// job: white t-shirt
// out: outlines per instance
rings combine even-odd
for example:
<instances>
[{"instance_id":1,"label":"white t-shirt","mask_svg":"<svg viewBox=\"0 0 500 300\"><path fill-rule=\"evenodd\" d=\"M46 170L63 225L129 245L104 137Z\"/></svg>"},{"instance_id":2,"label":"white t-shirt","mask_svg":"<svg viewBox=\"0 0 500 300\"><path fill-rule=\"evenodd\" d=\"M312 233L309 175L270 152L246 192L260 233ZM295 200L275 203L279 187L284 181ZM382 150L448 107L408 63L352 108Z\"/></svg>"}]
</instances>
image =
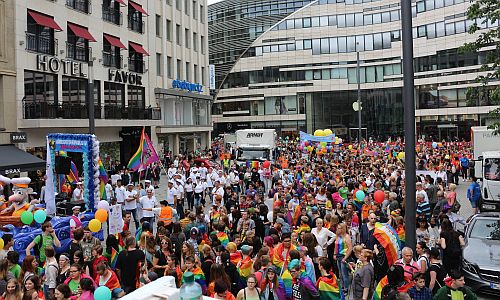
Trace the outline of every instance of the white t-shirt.
<instances>
[{"instance_id":1,"label":"white t-shirt","mask_svg":"<svg viewBox=\"0 0 500 300\"><path fill-rule=\"evenodd\" d=\"M125 210L132 210L137 208L137 201L134 199L133 201L129 201L125 200L124 207ZM135 190L130 191L126 190L125 193L125 199L132 198L130 197L134 197L137 195L137 191Z\"/></svg>"},{"instance_id":2,"label":"white t-shirt","mask_svg":"<svg viewBox=\"0 0 500 300\"><path fill-rule=\"evenodd\" d=\"M195 193L202 193L206 188L206 183L205 183L201 181L197 181L196 180L194 189Z\"/></svg>"},{"instance_id":3,"label":"white t-shirt","mask_svg":"<svg viewBox=\"0 0 500 300\"><path fill-rule=\"evenodd\" d=\"M222 198L223 199L224 195L224 188L221 186L217 187L219 188L215 187L214 187L212 191L213 195L213 203L215 206L215 199L217 195L220 195ZM223 201L222 199L221 203L223 203Z\"/></svg>"},{"instance_id":4,"label":"white t-shirt","mask_svg":"<svg viewBox=\"0 0 500 300\"><path fill-rule=\"evenodd\" d=\"M77 188L75 188L75 190L73 192L73 198L76 200L83 200L83 191L81 189Z\"/></svg>"},{"instance_id":5,"label":"white t-shirt","mask_svg":"<svg viewBox=\"0 0 500 300\"><path fill-rule=\"evenodd\" d=\"M112 197L112 192L113 188L111 184L107 183L105 186L106 195L108 202Z\"/></svg>"},{"instance_id":6,"label":"white t-shirt","mask_svg":"<svg viewBox=\"0 0 500 300\"><path fill-rule=\"evenodd\" d=\"M193 192L193 184L191 183L186 183L184 187L186 192Z\"/></svg>"},{"instance_id":7,"label":"white t-shirt","mask_svg":"<svg viewBox=\"0 0 500 300\"><path fill-rule=\"evenodd\" d=\"M115 196L117 200L117 203L123 204L125 200L125 188L122 186L115 188Z\"/></svg>"},{"instance_id":8,"label":"white t-shirt","mask_svg":"<svg viewBox=\"0 0 500 300\"><path fill-rule=\"evenodd\" d=\"M174 195L177 195L177 189L174 187L170 188L167 188L167 195L166 199L167 201L170 205L174 205Z\"/></svg>"},{"instance_id":9,"label":"white t-shirt","mask_svg":"<svg viewBox=\"0 0 500 300\"><path fill-rule=\"evenodd\" d=\"M197 171L199 171L201 179L205 179L207 175L207 173L208 171L206 167L202 167Z\"/></svg>"},{"instance_id":10,"label":"white t-shirt","mask_svg":"<svg viewBox=\"0 0 500 300\"><path fill-rule=\"evenodd\" d=\"M139 199L143 209L143 216L146 217L154 217L154 211L144 210L145 209L149 209L154 208L156 204L156 200L155 196L152 196L150 199L148 196L144 196Z\"/></svg>"}]
</instances>

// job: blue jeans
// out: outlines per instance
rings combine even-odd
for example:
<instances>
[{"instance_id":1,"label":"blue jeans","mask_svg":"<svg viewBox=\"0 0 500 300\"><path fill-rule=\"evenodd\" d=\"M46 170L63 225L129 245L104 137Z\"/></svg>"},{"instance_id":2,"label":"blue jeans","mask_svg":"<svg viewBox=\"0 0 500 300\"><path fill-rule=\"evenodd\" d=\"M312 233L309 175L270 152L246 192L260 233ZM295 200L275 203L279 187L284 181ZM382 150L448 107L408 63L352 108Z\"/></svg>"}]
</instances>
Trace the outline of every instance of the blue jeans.
<instances>
[{"instance_id":1,"label":"blue jeans","mask_svg":"<svg viewBox=\"0 0 500 300\"><path fill-rule=\"evenodd\" d=\"M200 205L201 203L201 198L202 200L203 193L195 193L194 199L195 201L194 206L196 207Z\"/></svg>"},{"instance_id":2,"label":"blue jeans","mask_svg":"<svg viewBox=\"0 0 500 300\"><path fill-rule=\"evenodd\" d=\"M134 220L136 230L138 229L140 225L139 223L139 219L137 213L137 209L134 209L130 210L126 210L126 212L131 214Z\"/></svg>"},{"instance_id":3,"label":"blue jeans","mask_svg":"<svg viewBox=\"0 0 500 300\"><path fill-rule=\"evenodd\" d=\"M346 256L342 255L337 255L339 254L336 255L337 261L337 265L339 272L339 276L341 279L342 284L342 288L344 292L347 292L349 287L349 268L347 262L342 262L342 259Z\"/></svg>"}]
</instances>

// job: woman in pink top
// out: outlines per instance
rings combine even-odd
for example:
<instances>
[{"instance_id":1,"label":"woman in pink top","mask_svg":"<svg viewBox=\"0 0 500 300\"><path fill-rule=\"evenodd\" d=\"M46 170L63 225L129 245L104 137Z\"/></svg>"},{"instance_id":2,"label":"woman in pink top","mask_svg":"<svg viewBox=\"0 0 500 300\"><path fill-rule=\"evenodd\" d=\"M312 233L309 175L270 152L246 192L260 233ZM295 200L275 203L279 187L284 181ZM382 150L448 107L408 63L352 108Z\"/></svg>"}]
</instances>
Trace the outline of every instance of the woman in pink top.
<instances>
[{"instance_id":1,"label":"woman in pink top","mask_svg":"<svg viewBox=\"0 0 500 300\"><path fill-rule=\"evenodd\" d=\"M456 185L452 183L449 186L449 191L446 192L446 196L447 202L450 207L453 207L455 203L456 199L456 195L457 195L455 191L456 189Z\"/></svg>"},{"instance_id":2,"label":"woman in pink top","mask_svg":"<svg viewBox=\"0 0 500 300\"><path fill-rule=\"evenodd\" d=\"M95 287L93 282L92 279L88 278L82 278L80 282L80 286L81 292L79 299L80 300L94 300L94 294Z\"/></svg>"}]
</instances>

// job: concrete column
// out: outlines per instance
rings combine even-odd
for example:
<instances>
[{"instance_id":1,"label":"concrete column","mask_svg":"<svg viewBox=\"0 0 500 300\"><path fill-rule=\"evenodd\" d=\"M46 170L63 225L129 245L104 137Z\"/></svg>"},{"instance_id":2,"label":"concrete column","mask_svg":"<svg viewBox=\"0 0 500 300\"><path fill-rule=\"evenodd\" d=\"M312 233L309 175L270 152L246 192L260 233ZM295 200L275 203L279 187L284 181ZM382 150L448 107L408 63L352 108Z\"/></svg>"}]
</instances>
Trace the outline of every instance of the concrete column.
<instances>
[{"instance_id":1,"label":"concrete column","mask_svg":"<svg viewBox=\"0 0 500 300\"><path fill-rule=\"evenodd\" d=\"M174 137L174 139L172 147L172 151L174 155L178 155L180 151L179 152L180 144L180 138L179 134L175 134Z\"/></svg>"}]
</instances>

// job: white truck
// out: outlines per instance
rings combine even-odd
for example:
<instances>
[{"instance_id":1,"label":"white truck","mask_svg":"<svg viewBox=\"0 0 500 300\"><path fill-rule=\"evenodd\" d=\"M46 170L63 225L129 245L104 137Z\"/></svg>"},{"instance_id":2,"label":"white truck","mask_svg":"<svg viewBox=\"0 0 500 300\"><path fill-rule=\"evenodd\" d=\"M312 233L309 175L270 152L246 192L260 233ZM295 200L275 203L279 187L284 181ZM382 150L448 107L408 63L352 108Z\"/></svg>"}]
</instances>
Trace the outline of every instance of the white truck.
<instances>
[{"instance_id":1,"label":"white truck","mask_svg":"<svg viewBox=\"0 0 500 300\"><path fill-rule=\"evenodd\" d=\"M500 134L495 135L493 130L489 129L485 126L471 128L472 134L473 155L474 165L474 173L475 177L481 180L481 198L480 211L500 211Z\"/></svg>"},{"instance_id":2,"label":"white truck","mask_svg":"<svg viewBox=\"0 0 500 300\"><path fill-rule=\"evenodd\" d=\"M246 165L246 161L257 161L262 162L269 160L272 164L274 161L274 152L276 145L276 133L274 129L245 129L236 131L236 145L237 149L236 162L239 166Z\"/></svg>"}]
</instances>

